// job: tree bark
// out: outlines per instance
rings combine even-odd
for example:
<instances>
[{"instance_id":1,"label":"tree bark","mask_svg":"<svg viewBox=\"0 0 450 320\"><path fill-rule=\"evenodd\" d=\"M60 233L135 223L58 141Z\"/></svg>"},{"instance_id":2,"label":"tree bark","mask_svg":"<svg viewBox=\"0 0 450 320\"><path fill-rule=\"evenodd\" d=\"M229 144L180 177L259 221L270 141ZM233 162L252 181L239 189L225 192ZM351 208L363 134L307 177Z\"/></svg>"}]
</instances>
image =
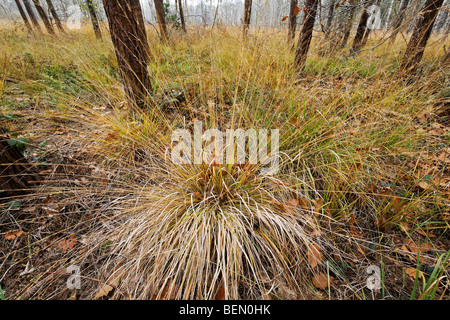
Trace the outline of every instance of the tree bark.
<instances>
[{"instance_id":1,"label":"tree bark","mask_svg":"<svg viewBox=\"0 0 450 320\"><path fill-rule=\"evenodd\" d=\"M294 66L296 69L297 73L303 72L312 37L313 30L316 18L318 4L319 0L306 0L305 5L306 10L305 15L300 33L298 44L295 55Z\"/></svg>"},{"instance_id":2,"label":"tree bark","mask_svg":"<svg viewBox=\"0 0 450 320\"><path fill-rule=\"evenodd\" d=\"M19 150L15 147L8 144L9 137L4 130L0 128L0 198L10 197L25 194L34 186L37 179L37 174L31 165L27 161Z\"/></svg>"},{"instance_id":3,"label":"tree bark","mask_svg":"<svg viewBox=\"0 0 450 320\"><path fill-rule=\"evenodd\" d=\"M250 26L251 19L252 5L252 0L245 0L244 7L243 29L243 35L244 39L246 39L248 35L248 31Z\"/></svg>"},{"instance_id":4,"label":"tree bark","mask_svg":"<svg viewBox=\"0 0 450 320\"><path fill-rule=\"evenodd\" d=\"M16 5L23 20L28 31L28 32L32 32L32 28L30 23L22 6L19 1L20 0L15 0Z\"/></svg>"},{"instance_id":5,"label":"tree bark","mask_svg":"<svg viewBox=\"0 0 450 320\"><path fill-rule=\"evenodd\" d=\"M390 42L393 43L394 43L398 34L401 30L402 29L401 26L404 19L405 14L407 10L409 3L410 0L403 0L400 7L399 13L395 21L393 26L393 30L390 38Z\"/></svg>"},{"instance_id":6,"label":"tree bark","mask_svg":"<svg viewBox=\"0 0 450 320\"><path fill-rule=\"evenodd\" d=\"M369 14L367 10L367 9L373 2L374 1L370 1L368 2L367 2L363 9L363 10L353 43L351 51L351 54L357 54L364 45L370 32L370 30L367 26L368 20L370 15Z\"/></svg>"},{"instance_id":7,"label":"tree bark","mask_svg":"<svg viewBox=\"0 0 450 320\"><path fill-rule=\"evenodd\" d=\"M423 8L422 13L422 17L418 22L409 42L402 62L401 69L407 71L416 69L417 66L421 60L427 43L430 37L433 27L435 21L444 0L427 0Z\"/></svg>"},{"instance_id":8,"label":"tree bark","mask_svg":"<svg viewBox=\"0 0 450 320\"><path fill-rule=\"evenodd\" d=\"M163 1L161 0L154 0L154 3L157 16L158 23L162 40L165 41L168 39L167 29L165 19L165 17L163 5Z\"/></svg>"},{"instance_id":9,"label":"tree bark","mask_svg":"<svg viewBox=\"0 0 450 320\"><path fill-rule=\"evenodd\" d=\"M86 4L88 9L91 21L94 31L96 38L100 40L102 39L102 34L99 25L97 14L94 6L92 0L86 0Z\"/></svg>"},{"instance_id":10,"label":"tree bark","mask_svg":"<svg viewBox=\"0 0 450 320\"><path fill-rule=\"evenodd\" d=\"M144 108L148 95L152 90L150 79L147 69L148 63L148 43L145 34L142 35L143 30L138 21L143 21L139 0L103 0L105 10L108 20L111 36L123 81L125 93L132 105L140 108ZM136 12L141 12L141 17L135 17Z\"/></svg>"},{"instance_id":11,"label":"tree bark","mask_svg":"<svg viewBox=\"0 0 450 320\"><path fill-rule=\"evenodd\" d=\"M65 31L58 16L54 6L51 0L46 0L47 5L55 21L57 28L63 33L65 33Z\"/></svg>"},{"instance_id":12,"label":"tree bark","mask_svg":"<svg viewBox=\"0 0 450 320\"><path fill-rule=\"evenodd\" d=\"M46 14L39 1L40 0L32 0L38 13L40 16L49 34L55 34L53 27L50 22L47 15Z\"/></svg>"},{"instance_id":13,"label":"tree bark","mask_svg":"<svg viewBox=\"0 0 450 320\"><path fill-rule=\"evenodd\" d=\"M178 0L178 7L180 15L180 19L182 27L182 29L185 33L186 31L186 27L184 14L183 10L182 1L180 0Z\"/></svg>"},{"instance_id":14,"label":"tree bark","mask_svg":"<svg viewBox=\"0 0 450 320\"><path fill-rule=\"evenodd\" d=\"M356 10L356 6L354 4L349 10L349 16L345 25L343 33L342 41L340 47L340 48L344 48L347 44L348 40L350 36Z\"/></svg>"},{"instance_id":15,"label":"tree bark","mask_svg":"<svg viewBox=\"0 0 450 320\"><path fill-rule=\"evenodd\" d=\"M335 1L336 0L329 0L330 4L330 5L326 22L326 33L330 35L332 23L334 17Z\"/></svg>"},{"instance_id":16,"label":"tree bark","mask_svg":"<svg viewBox=\"0 0 450 320\"><path fill-rule=\"evenodd\" d=\"M24 5L30 19L34 27L41 33L42 33L42 30L40 25L34 13L30 3L29 0L23 0Z\"/></svg>"},{"instance_id":17,"label":"tree bark","mask_svg":"<svg viewBox=\"0 0 450 320\"><path fill-rule=\"evenodd\" d=\"M296 7L297 9L298 0L291 0L290 3L289 21L288 30L288 44L290 45L294 42L297 22L297 16L295 13Z\"/></svg>"}]
</instances>

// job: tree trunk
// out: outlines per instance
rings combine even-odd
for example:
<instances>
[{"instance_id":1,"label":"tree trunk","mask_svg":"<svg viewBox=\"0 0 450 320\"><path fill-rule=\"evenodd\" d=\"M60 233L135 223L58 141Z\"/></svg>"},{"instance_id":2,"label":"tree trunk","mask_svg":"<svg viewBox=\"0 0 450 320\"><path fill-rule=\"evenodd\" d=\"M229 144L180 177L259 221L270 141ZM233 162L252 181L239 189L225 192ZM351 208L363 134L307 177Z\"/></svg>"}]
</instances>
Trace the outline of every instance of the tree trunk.
<instances>
[{"instance_id":1,"label":"tree trunk","mask_svg":"<svg viewBox=\"0 0 450 320\"><path fill-rule=\"evenodd\" d=\"M96 38L100 40L102 39L102 34L99 25L97 14L94 6L92 0L86 0L86 5L88 9L91 21L94 31Z\"/></svg>"},{"instance_id":2,"label":"tree trunk","mask_svg":"<svg viewBox=\"0 0 450 320\"><path fill-rule=\"evenodd\" d=\"M313 30L316 18L318 4L319 0L306 0L305 5L306 10L305 15L300 33L298 44L295 55L294 66L296 69L297 73L303 72L312 37Z\"/></svg>"},{"instance_id":3,"label":"tree trunk","mask_svg":"<svg viewBox=\"0 0 450 320\"><path fill-rule=\"evenodd\" d=\"M393 27L393 31L390 38L390 42L393 43L394 43L398 34L401 30L402 23L404 19L405 14L407 10L409 3L410 0L403 0L400 7L399 13L394 23Z\"/></svg>"},{"instance_id":4,"label":"tree trunk","mask_svg":"<svg viewBox=\"0 0 450 320\"><path fill-rule=\"evenodd\" d=\"M443 3L443 0L427 0L422 11L422 16L417 25L413 33L409 42L402 62L401 69L406 70L404 71L414 70L422 59L425 48L432 31L434 23L441 7Z\"/></svg>"},{"instance_id":5,"label":"tree trunk","mask_svg":"<svg viewBox=\"0 0 450 320\"><path fill-rule=\"evenodd\" d=\"M336 0L329 0L330 5L326 22L326 33L330 35L332 23L334 17L335 1Z\"/></svg>"},{"instance_id":6,"label":"tree trunk","mask_svg":"<svg viewBox=\"0 0 450 320\"><path fill-rule=\"evenodd\" d=\"M243 29L243 35L244 39L246 39L248 35L248 31L250 26L251 18L252 4L252 0L245 0L244 7Z\"/></svg>"},{"instance_id":7,"label":"tree trunk","mask_svg":"<svg viewBox=\"0 0 450 320\"><path fill-rule=\"evenodd\" d=\"M154 0L154 3L157 16L158 23L162 40L165 41L168 39L167 29L165 19L165 17L163 5L163 1L161 0Z\"/></svg>"},{"instance_id":8,"label":"tree trunk","mask_svg":"<svg viewBox=\"0 0 450 320\"><path fill-rule=\"evenodd\" d=\"M41 33L42 33L42 30L40 25L34 13L30 3L29 0L23 0L24 5L30 19L35 28Z\"/></svg>"},{"instance_id":9,"label":"tree trunk","mask_svg":"<svg viewBox=\"0 0 450 320\"><path fill-rule=\"evenodd\" d=\"M344 28L342 40L340 47L340 48L344 48L346 46L351 33L352 28L355 14L356 10L356 6L354 4L350 9L348 18Z\"/></svg>"},{"instance_id":10,"label":"tree trunk","mask_svg":"<svg viewBox=\"0 0 450 320\"><path fill-rule=\"evenodd\" d=\"M186 27L184 15L183 9L182 2L181 0L178 0L178 5L180 16L180 17L182 28L183 31L186 32Z\"/></svg>"},{"instance_id":11,"label":"tree trunk","mask_svg":"<svg viewBox=\"0 0 450 320\"><path fill-rule=\"evenodd\" d=\"M40 16L49 34L55 34L53 27L50 22L46 14L39 1L40 0L32 0L38 13Z\"/></svg>"},{"instance_id":12,"label":"tree trunk","mask_svg":"<svg viewBox=\"0 0 450 320\"><path fill-rule=\"evenodd\" d=\"M27 193L34 184L38 177L32 166L30 165L17 148L8 144L9 137L6 134L3 129L0 128L0 198L11 197Z\"/></svg>"},{"instance_id":13,"label":"tree trunk","mask_svg":"<svg viewBox=\"0 0 450 320\"><path fill-rule=\"evenodd\" d=\"M368 10L367 12L367 8L374 2L372 1L368 1L364 7L356 33L353 43L351 51L351 54L357 54L363 46L367 39L369 32L370 34L370 30L367 26L368 20L370 16Z\"/></svg>"},{"instance_id":14,"label":"tree trunk","mask_svg":"<svg viewBox=\"0 0 450 320\"><path fill-rule=\"evenodd\" d=\"M16 5L23 20L28 31L28 32L32 32L32 28L30 23L27 17L25 12L24 11L22 6L19 1L20 0L15 0Z\"/></svg>"},{"instance_id":15,"label":"tree trunk","mask_svg":"<svg viewBox=\"0 0 450 320\"><path fill-rule=\"evenodd\" d=\"M288 30L288 44L290 45L294 42L295 38L295 34L297 22L297 16L296 12L297 8L298 0L291 0L290 3L289 21Z\"/></svg>"},{"instance_id":16,"label":"tree trunk","mask_svg":"<svg viewBox=\"0 0 450 320\"><path fill-rule=\"evenodd\" d=\"M61 22L58 16L51 0L46 0L47 5L55 21L57 28L63 33L65 33L65 31L62 26Z\"/></svg>"},{"instance_id":17,"label":"tree trunk","mask_svg":"<svg viewBox=\"0 0 450 320\"><path fill-rule=\"evenodd\" d=\"M152 89L149 75L147 70L148 62L148 43L146 38L142 34L142 28L137 21L143 21L139 0L103 0L105 10L108 20L111 36L122 77L124 85L124 89L127 96L132 105L140 108L144 108L148 94ZM134 16L136 12L141 12L141 17Z\"/></svg>"}]
</instances>

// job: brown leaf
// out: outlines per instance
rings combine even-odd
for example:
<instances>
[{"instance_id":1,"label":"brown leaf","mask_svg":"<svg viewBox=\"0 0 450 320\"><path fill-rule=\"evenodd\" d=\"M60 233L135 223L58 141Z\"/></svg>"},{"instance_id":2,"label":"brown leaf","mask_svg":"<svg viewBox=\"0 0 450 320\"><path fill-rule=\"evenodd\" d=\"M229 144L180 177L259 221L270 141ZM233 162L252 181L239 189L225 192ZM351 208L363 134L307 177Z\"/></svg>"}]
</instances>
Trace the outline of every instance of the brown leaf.
<instances>
[{"instance_id":1,"label":"brown leaf","mask_svg":"<svg viewBox=\"0 0 450 320\"><path fill-rule=\"evenodd\" d=\"M294 15L298 15L300 13L300 9L297 5L294 9Z\"/></svg>"},{"instance_id":2,"label":"brown leaf","mask_svg":"<svg viewBox=\"0 0 450 320\"><path fill-rule=\"evenodd\" d=\"M158 295L156 294L152 296L151 300L172 300L176 299L177 294L178 290L178 287L175 283L174 285L172 280L168 280L165 286L162 291L160 296L158 298Z\"/></svg>"},{"instance_id":3,"label":"brown leaf","mask_svg":"<svg viewBox=\"0 0 450 320\"><path fill-rule=\"evenodd\" d=\"M321 249L317 244L313 243L308 248L307 254L309 263L312 269L313 268L314 268L322 262L323 256L321 252Z\"/></svg>"},{"instance_id":4,"label":"brown leaf","mask_svg":"<svg viewBox=\"0 0 450 320\"><path fill-rule=\"evenodd\" d=\"M429 251L433 249L433 245L430 243L429 242L425 243L420 243L418 244L414 243L414 241L410 239L408 239L406 243L406 246L407 248L410 252L418 254L419 253L424 253Z\"/></svg>"},{"instance_id":5,"label":"brown leaf","mask_svg":"<svg viewBox=\"0 0 450 320\"><path fill-rule=\"evenodd\" d=\"M287 20L288 18L288 16L284 16L286 17L283 17L281 21L283 22Z\"/></svg>"},{"instance_id":6,"label":"brown leaf","mask_svg":"<svg viewBox=\"0 0 450 320\"><path fill-rule=\"evenodd\" d=\"M323 199L319 198L318 198L314 200L314 212L318 214L320 214L323 206Z\"/></svg>"},{"instance_id":7,"label":"brown leaf","mask_svg":"<svg viewBox=\"0 0 450 320\"><path fill-rule=\"evenodd\" d=\"M324 289L328 288L329 284L330 282L330 284L334 281L334 277L330 276L328 279L328 276L325 274L320 272L320 273L315 274L312 278L312 282L314 286L318 289L324 290Z\"/></svg>"},{"instance_id":8,"label":"brown leaf","mask_svg":"<svg viewBox=\"0 0 450 320\"><path fill-rule=\"evenodd\" d=\"M59 242L58 246L64 253L68 251L69 250L73 249L73 248L77 243L78 242L75 238L75 234L71 234L70 238L66 240L63 240Z\"/></svg>"},{"instance_id":9,"label":"brown leaf","mask_svg":"<svg viewBox=\"0 0 450 320\"><path fill-rule=\"evenodd\" d=\"M120 280L120 275L118 274L114 274L107 280L109 281L102 286L101 286L94 297L94 299L98 299L104 297L105 297L119 284Z\"/></svg>"},{"instance_id":10,"label":"brown leaf","mask_svg":"<svg viewBox=\"0 0 450 320\"><path fill-rule=\"evenodd\" d=\"M221 286L218 291L216 295L214 300L225 300L225 291L224 286Z\"/></svg>"},{"instance_id":11,"label":"brown leaf","mask_svg":"<svg viewBox=\"0 0 450 320\"><path fill-rule=\"evenodd\" d=\"M429 188L429 184L428 183L424 181L420 181L418 184L418 185L421 189L425 190Z\"/></svg>"},{"instance_id":12,"label":"brown leaf","mask_svg":"<svg viewBox=\"0 0 450 320\"><path fill-rule=\"evenodd\" d=\"M10 231L6 232L5 237L4 235L5 240L12 240L17 239L15 238L22 236L20 235L27 234L23 231L19 231L21 230L17 231Z\"/></svg>"},{"instance_id":13,"label":"brown leaf","mask_svg":"<svg viewBox=\"0 0 450 320\"><path fill-rule=\"evenodd\" d=\"M418 274L417 273L417 269L413 268L406 268L405 271L405 273L415 279L417 275L418 275L418 278L422 278L423 276L423 272L419 270Z\"/></svg>"},{"instance_id":14,"label":"brown leaf","mask_svg":"<svg viewBox=\"0 0 450 320\"><path fill-rule=\"evenodd\" d=\"M423 236L431 238L437 237L433 234L429 233L427 233L421 229L417 229L416 232Z\"/></svg>"}]
</instances>

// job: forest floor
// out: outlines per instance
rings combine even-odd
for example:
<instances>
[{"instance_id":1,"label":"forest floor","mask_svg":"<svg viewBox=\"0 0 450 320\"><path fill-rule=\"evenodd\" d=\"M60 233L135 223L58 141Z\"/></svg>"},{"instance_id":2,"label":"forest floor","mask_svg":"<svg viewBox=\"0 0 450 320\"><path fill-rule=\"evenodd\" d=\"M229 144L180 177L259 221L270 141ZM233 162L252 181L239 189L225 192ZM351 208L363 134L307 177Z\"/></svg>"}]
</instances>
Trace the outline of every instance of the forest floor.
<instances>
[{"instance_id":1,"label":"forest floor","mask_svg":"<svg viewBox=\"0 0 450 320\"><path fill-rule=\"evenodd\" d=\"M363 53L350 57L348 47L326 55L319 54L328 44L321 34L315 35L303 77L294 77L293 54L285 40L284 30L254 30L245 44L238 29L218 27L213 30L194 28L186 35L174 31L168 44L161 44L153 30L149 30L151 57L149 68L154 90L152 108L130 118L111 41L98 41L89 30L57 37L27 35L15 29L0 31L0 124L11 136L10 144L19 148L40 174L39 184L26 196L3 199L0 205L0 299L176 299L180 298L231 299L450 299L449 259L450 177L448 166L450 146L450 73L438 64L449 41L438 36L431 39L419 70L406 77L397 70L407 43L399 36L395 45L382 41L382 34L372 35ZM257 165L176 167L170 160L171 134L177 127L191 130L196 119L206 128L280 129L280 170L272 177L259 178ZM79 267L80 288L71 288L67 282ZM377 278L373 290L367 280Z\"/></svg>"}]
</instances>

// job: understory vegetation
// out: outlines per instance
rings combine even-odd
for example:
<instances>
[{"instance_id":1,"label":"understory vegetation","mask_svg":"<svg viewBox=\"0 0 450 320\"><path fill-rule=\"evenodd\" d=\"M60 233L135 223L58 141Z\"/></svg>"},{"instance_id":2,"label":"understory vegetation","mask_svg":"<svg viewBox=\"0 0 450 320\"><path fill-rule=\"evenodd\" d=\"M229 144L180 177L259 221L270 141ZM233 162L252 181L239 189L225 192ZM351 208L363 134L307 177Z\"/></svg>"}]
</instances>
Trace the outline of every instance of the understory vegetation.
<instances>
[{"instance_id":1,"label":"understory vegetation","mask_svg":"<svg viewBox=\"0 0 450 320\"><path fill-rule=\"evenodd\" d=\"M394 44L380 42L384 34L373 32L360 55L350 55L347 47L328 55L320 54L327 41L322 33L315 34L303 76L299 78L292 66L295 52L286 43L285 32L274 29L253 29L245 43L238 28L217 26L213 29L193 26L188 35L175 30L167 42L161 42L153 29L147 29L150 48L149 74L152 80L152 108L130 115L111 41L98 41L89 28L58 36L33 36L8 28L0 33L0 126L10 134L9 144L18 146L39 173L39 180L29 194L2 199L0 217L0 298L20 299L449 299L449 138L449 71L439 63L445 51L438 33L431 38L420 68L406 77L397 69L407 44L400 35ZM193 130L194 121L202 121L204 129L279 129L280 169L273 176L260 175L260 165L244 164L175 165L171 160L171 133L177 129ZM81 290L67 288L69 266L80 267ZM380 271L380 289L369 290L367 282L376 266Z\"/></svg>"}]
</instances>

